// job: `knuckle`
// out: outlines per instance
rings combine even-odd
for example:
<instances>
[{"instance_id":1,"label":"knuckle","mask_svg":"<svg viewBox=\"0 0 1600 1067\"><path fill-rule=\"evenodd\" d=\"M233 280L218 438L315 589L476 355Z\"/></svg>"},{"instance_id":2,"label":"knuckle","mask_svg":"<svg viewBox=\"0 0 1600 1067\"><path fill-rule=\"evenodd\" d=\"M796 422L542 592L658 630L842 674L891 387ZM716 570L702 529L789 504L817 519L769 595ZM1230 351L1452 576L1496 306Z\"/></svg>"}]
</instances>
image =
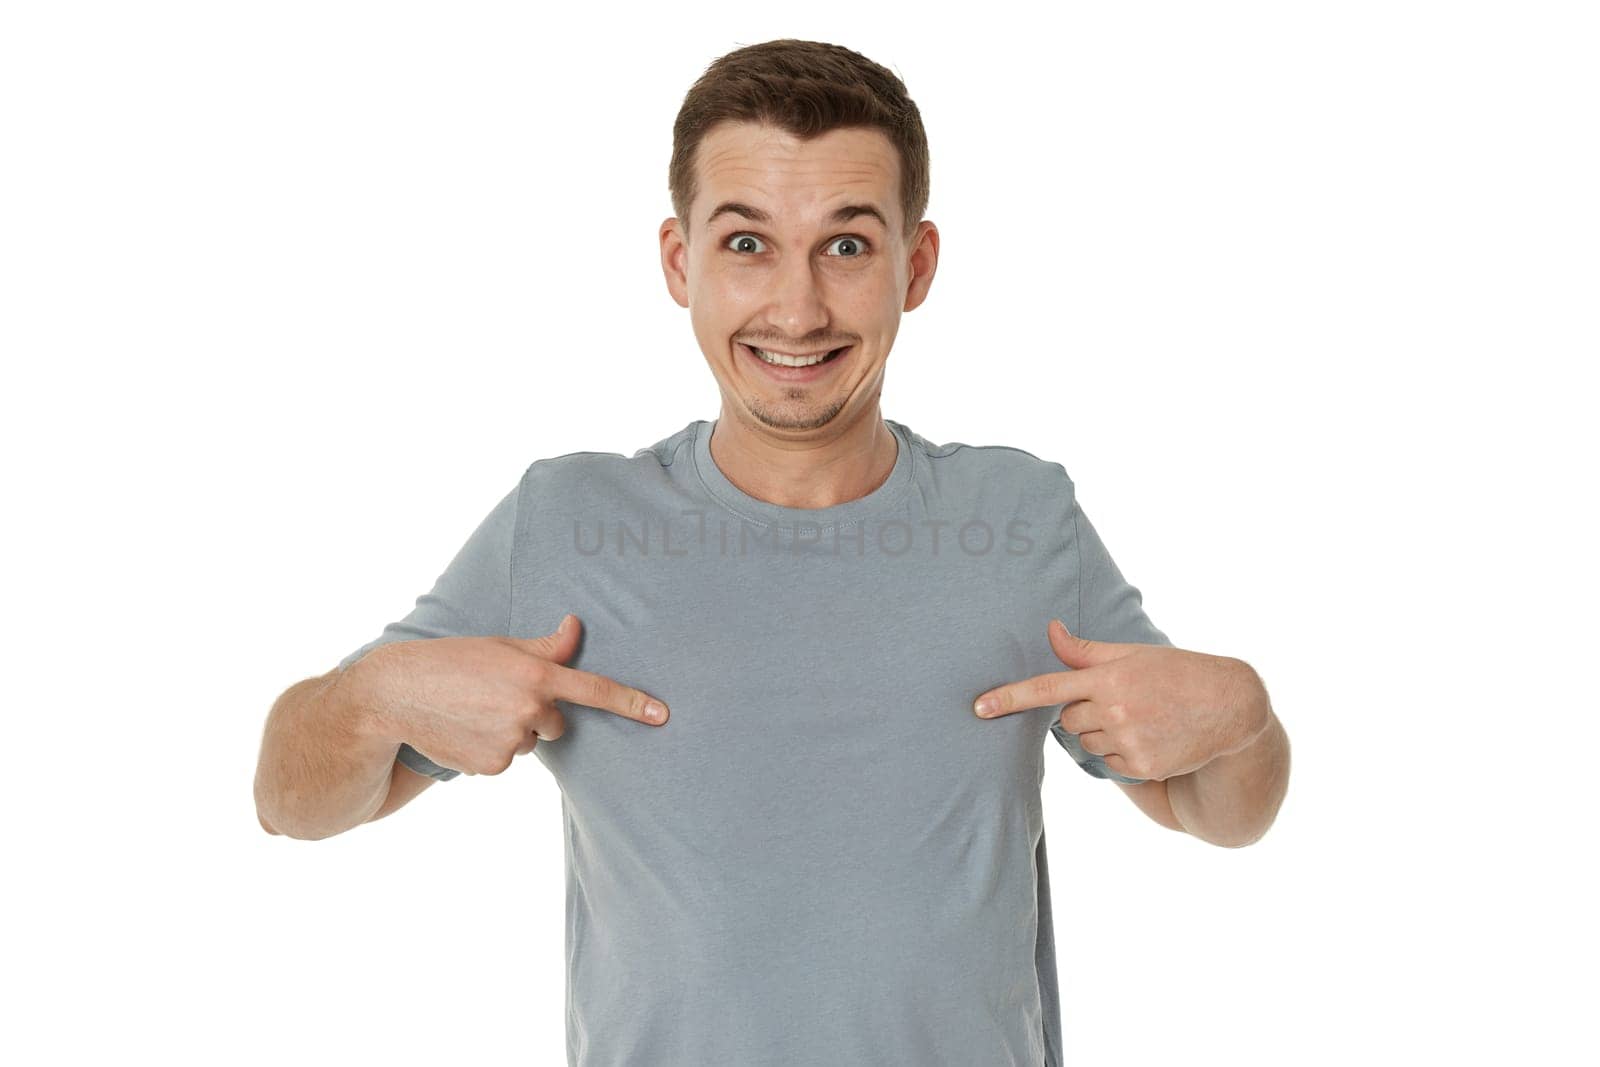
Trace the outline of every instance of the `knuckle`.
<instances>
[{"instance_id":1,"label":"knuckle","mask_svg":"<svg viewBox=\"0 0 1600 1067\"><path fill-rule=\"evenodd\" d=\"M531 726L525 727L520 723L500 736L495 745L495 751L499 753L513 751L525 743L531 735Z\"/></svg>"},{"instance_id":2,"label":"knuckle","mask_svg":"<svg viewBox=\"0 0 1600 1067\"><path fill-rule=\"evenodd\" d=\"M536 657L526 657L523 669L523 679L528 686L538 689L542 689L548 686L552 676L551 665L547 660Z\"/></svg>"},{"instance_id":3,"label":"knuckle","mask_svg":"<svg viewBox=\"0 0 1600 1067\"><path fill-rule=\"evenodd\" d=\"M538 701L532 701L523 706L516 718L516 725L524 734L537 729L546 711L544 704Z\"/></svg>"},{"instance_id":4,"label":"knuckle","mask_svg":"<svg viewBox=\"0 0 1600 1067\"><path fill-rule=\"evenodd\" d=\"M612 701L614 686L608 679L598 675L594 675L590 677L589 690L591 698L591 705L598 708L606 707Z\"/></svg>"},{"instance_id":5,"label":"knuckle","mask_svg":"<svg viewBox=\"0 0 1600 1067\"><path fill-rule=\"evenodd\" d=\"M536 721L534 728L539 738L543 740L551 741L559 739L565 732L565 721L563 715L553 711L539 717Z\"/></svg>"}]
</instances>

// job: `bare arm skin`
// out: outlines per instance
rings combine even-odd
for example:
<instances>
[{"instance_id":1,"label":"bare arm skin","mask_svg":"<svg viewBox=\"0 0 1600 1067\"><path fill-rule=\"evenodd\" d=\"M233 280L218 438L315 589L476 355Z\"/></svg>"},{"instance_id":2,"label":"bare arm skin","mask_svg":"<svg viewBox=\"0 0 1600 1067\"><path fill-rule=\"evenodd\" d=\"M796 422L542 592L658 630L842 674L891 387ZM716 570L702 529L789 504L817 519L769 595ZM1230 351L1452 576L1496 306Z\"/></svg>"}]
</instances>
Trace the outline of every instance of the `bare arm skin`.
<instances>
[{"instance_id":1,"label":"bare arm skin","mask_svg":"<svg viewBox=\"0 0 1600 1067\"><path fill-rule=\"evenodd\" d=\"M255 782L258 819L267 831L313 841L393 813L434 780L396 762L402 741L420 744L442 765L470 774L500 774L542 739L557 740L565 731L565 714L557 705L563 700L592 712L608 712L658 726L667 722L669 710L646 693L603 676L565 666L577 651L582 622L569 613L555 632L538 638L452 637L393 642L375 648L343 670L300 682L281 695L268 716Z\"/></svg>"},{"instance_id":2,"label":"bare arm skin","mask_svg":"<svg viewBox=\"0 0 1600 1067\"><path fill-rule=\"evenodd\" d=\"M1116 783L1136 805L1152 820L1163 827L1177 831L1186 831L1185 827L1177 817L1170 804L1166 780L1149 780L1138 783Z\"/></svg>"},{"instance_id":3,"label":"bare arm skin","mask_svg":"<svg viewBox=\"0 0 1600 1067\"><path fill-rule=\"evenodd\" d=\"M413 771L397 759L388 785L387 795L382 805L365 821L370 822L383 818L408 803L437 780ZM279 834L259 812L258 819L263 829L272 834Z\"/></svg>"},{"instance_id":4,"label":"bare arm skin","mask_svg":"<svg viewBox=\"0 0 1600 1067\"><path fill-rule=\"evenodd\" d=\"M372 713L352 698L355 688L347 684L349 671L335 671L294 684L279 697L268 716L253 787L259 820L267 831L309 841L333 836L393 810L421 789L384 810L400 769L427 782L433 781L395 763L400 742L381 738L374 730Z\"/></svg>"},{"instance_id":5,"label":"bare arm skin","mask_svg":"<svg viewBox=\"0 0 1600 1067\"><path fill-rule=\"evenodd\" d=\"M416 772L397 760L394 766L387 797L381 806L367 821L376 821L392 813L409 802L427 788L435 783L436 779Z\"/></svg>"}]
</instances>

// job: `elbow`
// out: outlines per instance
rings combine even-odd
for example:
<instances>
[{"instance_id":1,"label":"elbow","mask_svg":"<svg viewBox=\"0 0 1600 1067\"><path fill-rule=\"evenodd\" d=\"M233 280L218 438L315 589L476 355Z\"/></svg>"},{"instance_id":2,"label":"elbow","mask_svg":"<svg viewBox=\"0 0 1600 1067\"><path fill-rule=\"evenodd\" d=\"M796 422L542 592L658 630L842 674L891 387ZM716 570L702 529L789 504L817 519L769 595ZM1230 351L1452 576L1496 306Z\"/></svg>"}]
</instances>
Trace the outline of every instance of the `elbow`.
<instances>
[{"instance_id":1,"label":"elbow","mask_svg":"<svg viewBox=\"0 0 1600 1067\"><path fill-rule=\"evenodd\" d=\"M270 834L286 837L293 840L312 841L322 840L343 833L347 828L328 829L296 826L291 826L284 828L277 828L268 823L265 819L261 819L261 825Z\"/></svg>"},{"instance_id":2,"label":"elbow","mask_svg":"<svg viewBox=\"0 0 1600 1067\"><path fill-rule=\"evenodd\" d=\"M315 841L335 836L352 828L355 824L331 823L325 818L317 818L314 813L297 811L292 807L264 805L258 797L256 807L259 824L266 833L295 840Z\"/></svg>"},{"instance_id":3,"label":"elbow","mask_svg":"<svg viewBox=\"0 0 1600 1067\"><path fill-rule=\"evenodd\" d=\"M258 765L253 785L253 800L259 823L263 830L270 835L283 836L282 832L266 816L268 794L264 779L264 763Z\"/></svg>"},{"instance_id":4,"label":"elbow","mask_svg":"<svg viewBox=\"0 0 1600 1067\"><path fill-rule=\"evenodd\" d=\"M265 803L258 783L255 805L259 824L268 835L279 836L297 840L313 840L330 835L314 832L294 818L292 812ZM270 820L267 815L269 809L273 813Z\"/></svg>"},{"instance_id":5,"label":"elbow","mask_svg":"<svg viewBox=\"0 0 1600 1067\"><path fill-rule=\"evenodd\" d=\"M1266 834L1266 828L1249 836L1232 839L1212 839L1207 842L1218 847L1229 849L1239 849L1248 847L1257 843Z\"/></svg>"},{"instance_id":6,"label":"elbow","mask_svg":"<svg viewBox=\"0 0 1600 1067\"><path fill-rule=\"evenodd\" d=\"M1276 820L1278 805L1275 804L1264 820L1258 826L1244 831L1236 836L1201 838L1209 843L1223 848L1238 849L1251 846L1263 839Z\"/></svg>"},{"instance_id":7,"label":"elbow","mask_svg":"<svg viewBox=\"0 0 1600 1067\"><path fill-rule=\"evenodd\" d=\"M1224 845L1226 847L1235 849L1248 847L1257 843L1264 837L1270 828L1271 824L1270 821L1266 826L1247 838Z\"/></svg>"}]
</instances>

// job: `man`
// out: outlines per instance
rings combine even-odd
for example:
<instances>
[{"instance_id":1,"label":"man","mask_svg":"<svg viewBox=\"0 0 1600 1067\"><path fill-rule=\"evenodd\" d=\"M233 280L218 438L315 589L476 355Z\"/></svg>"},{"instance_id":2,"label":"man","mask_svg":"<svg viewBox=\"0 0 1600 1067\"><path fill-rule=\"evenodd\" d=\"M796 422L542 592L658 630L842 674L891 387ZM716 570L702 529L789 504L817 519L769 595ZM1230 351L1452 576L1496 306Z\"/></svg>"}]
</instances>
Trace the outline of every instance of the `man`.
<instances>
[{"instance_id":1,"label":"man","mask_svg":"<svg viewBox=\"0 0 1600 1067\"><path fill-rule=\"evenodd\" d=\"M1061 1035L1040 791L1045 737L1052 734L1091 775L1114 780L1156 822L1229 847L1254 842L1272 821L1287 783L1288 743L1257 674L1242 660L1176 649L1150 621L1086 517L1064 468L1012 447L933 444L879 412L879 395L900 316L926 299L938 259L938 230L925 219L929 159L919 114L893 73L841 47L783 39L720 58L691 89L678 116L670 178L675 210L658 234L667 289L684 308L722 395L720 418L694 421L635 454L574 452L533 462L412 611L327 674L290 689L270 715L257 780L258 809L267 829L317 839L393 812L436 780L502 770L533 751L562 788L567 868L568 1055L570 1064L1060 1065Z\"/></svg>"}]
</instances>

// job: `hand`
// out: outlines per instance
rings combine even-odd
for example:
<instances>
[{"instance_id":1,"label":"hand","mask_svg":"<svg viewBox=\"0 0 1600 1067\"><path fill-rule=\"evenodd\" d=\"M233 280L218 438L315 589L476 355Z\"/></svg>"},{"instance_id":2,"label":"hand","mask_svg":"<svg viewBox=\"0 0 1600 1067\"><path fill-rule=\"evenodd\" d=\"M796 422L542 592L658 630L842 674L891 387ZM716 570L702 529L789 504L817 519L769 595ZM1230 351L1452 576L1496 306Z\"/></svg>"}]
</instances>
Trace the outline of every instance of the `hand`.
<instances>
[{"instance_id":1,"label":"hand","mask_svg":"<svg viewBox=\"0 0 1600 1067\"><path fill-rule=\"evenodd\" d=\"M604 676L563 666L576 650L582 624L569 614L554 633L539 638L457 637L395 642L376 648L349 667L347 683L357 687L357 702L368 710L384 737L413 745L442 766L472 774L500 774L519 756L531 751L540 739L556 740L565 732L565 718L555 702L562 700L604 710L651 725L663 725L668 715L663 702L659 720L646 714L651 696Z\"/></svg>"},{"instance_id":2,"label":"hand","mask_svg":"<svg viewBox=\"0 0 1600 1067\"><path fill-rule=\"evenodd\" d=\"M977 700L995 700L995 715L1065 703L1059 722L1066 731L1079 735L1085 751L1102 756L1110 769L1128 777L1161 780L1192 772L1219 756L1243 749L1270 724L1270 705L1256 672L1244 661L1163 646L1095 641L1073 636L1057 618L1048 627L1049 642L1059 659L1073 670L1039 675L982 693Z\"/></svg>"}]
</instances>

